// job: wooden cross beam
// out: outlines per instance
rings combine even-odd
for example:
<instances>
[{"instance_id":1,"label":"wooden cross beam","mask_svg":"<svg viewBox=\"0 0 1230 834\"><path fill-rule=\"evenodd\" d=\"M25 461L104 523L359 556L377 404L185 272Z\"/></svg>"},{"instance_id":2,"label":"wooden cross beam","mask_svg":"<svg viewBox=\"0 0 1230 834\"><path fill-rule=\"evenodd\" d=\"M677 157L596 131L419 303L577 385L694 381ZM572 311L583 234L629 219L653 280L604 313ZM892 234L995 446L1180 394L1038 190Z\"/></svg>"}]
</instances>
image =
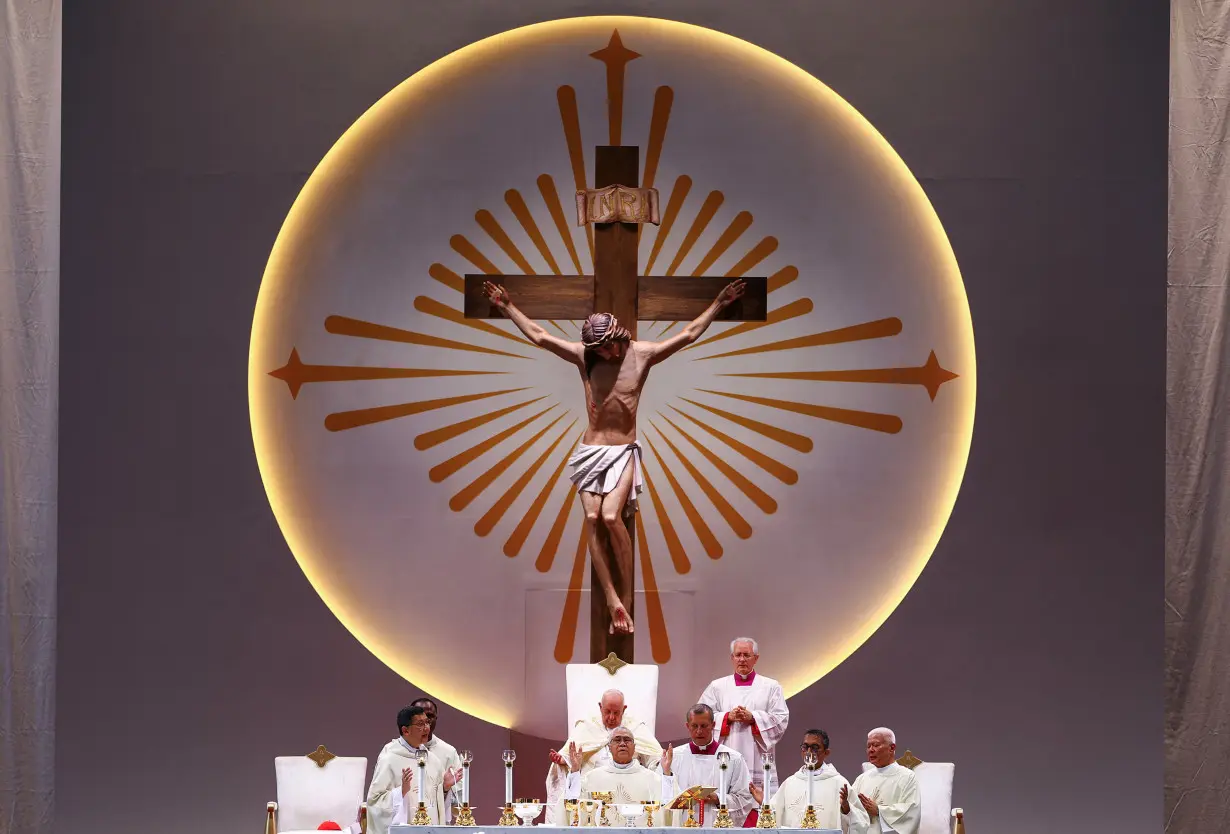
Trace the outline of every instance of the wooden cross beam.
<instances>
[{"instance_id":1,"label":"wooden cross beam","mask_svg":"<svg viewBox=\"0 0 1230 834\"><path fill-rule=\"evenodd\" d=\"M507 289L515 305L531 319L581 320L596 312L611 312L637 338L637 321L689 321L702 314L731 279L727 277L638 277L638 226L632 223L603 223L594 225L594 276L499 275L498 281ZM610 616L591 566L591 662L598 662L612 652L629 663L633 662L633 635L609 635ZM597 146L595 160L595 189L615 185L636 186L639 182L639 146ZM748 284L743 298L721 311L718 321L765 321L767 303L767 277L741 277ZM504 315L490 303L481 286L493 276L466 274L464 310L465 318L498 319ZM633 598L621 600L634 621ZM634 519L628 518L629 534L635 547ZM616 587L620 586L620 576L615 576Z\"/></svg>"}]
</instances>

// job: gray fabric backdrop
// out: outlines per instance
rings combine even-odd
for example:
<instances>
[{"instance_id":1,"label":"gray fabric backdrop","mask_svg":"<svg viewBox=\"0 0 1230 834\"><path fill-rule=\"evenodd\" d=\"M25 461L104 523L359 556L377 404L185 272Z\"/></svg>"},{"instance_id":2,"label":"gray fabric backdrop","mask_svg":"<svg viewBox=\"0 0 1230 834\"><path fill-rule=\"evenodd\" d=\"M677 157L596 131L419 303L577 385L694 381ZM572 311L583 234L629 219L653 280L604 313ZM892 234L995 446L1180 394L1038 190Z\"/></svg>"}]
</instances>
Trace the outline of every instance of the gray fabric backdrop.
<instances>
[{"instance_id":1,"label":"gray fabric backdrop","mask_svg":"<svg viewBox=\"0 0 1230 834\"><path fill-rule=\"evenodd\" d=\"M59 337L60 76L61 8L58 0L6 0L0 11L0 832L49 832L53 803L56 604L58 365Z\"/></svg>"},{"instance_id":2,"label":"gray fabric backdrop","mask_svg":"<svg viewBox=\"0 0 1230 834\"><path fill-rule=\"evenodd\" d=\"M1230 495L1227 491L1230 371L1227 350L1228 274L1230 270L1230 166L1227 162L1230 91L1230 0L1176 0L1172 6L1169 245L1166 486L1165 809L1167 832L1223 831L1230 828L1230 700L1224 665L1230 640L1230 524Z\"/></svg>"}]
</instances>

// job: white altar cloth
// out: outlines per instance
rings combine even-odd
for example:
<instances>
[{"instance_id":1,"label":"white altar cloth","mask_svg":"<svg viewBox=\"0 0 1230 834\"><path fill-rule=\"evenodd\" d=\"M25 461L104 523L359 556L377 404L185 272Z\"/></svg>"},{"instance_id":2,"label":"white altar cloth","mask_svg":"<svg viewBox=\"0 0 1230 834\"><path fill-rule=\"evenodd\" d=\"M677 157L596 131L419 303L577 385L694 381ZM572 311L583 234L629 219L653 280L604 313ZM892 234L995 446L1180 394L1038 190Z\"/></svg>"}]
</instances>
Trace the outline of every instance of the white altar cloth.
<instances>
[{"instance_id":1,"label":"white altar cloth","mask_svg":"<svg viewBox=\"0 0 1230 834\"><path fill-rule=\"evenodd\" d=\"M444 826L416 826L401 824L390 826L390 834L461 834L466 831L472 834L500 834L510 828L493 825L479 825L472 827ZM534 825L545 834L559 834L584 830L614 834L618 832L631 832L631 834L658 834L680 830L673 828L646 828L642 827L626 828L620 826L571 828ZM841 834L840 829L812 829L813 834ZM767 830L799 831L805 829L769 829ZM696 829L703 832L709 829Z\"/></svg>"}]
</instances>

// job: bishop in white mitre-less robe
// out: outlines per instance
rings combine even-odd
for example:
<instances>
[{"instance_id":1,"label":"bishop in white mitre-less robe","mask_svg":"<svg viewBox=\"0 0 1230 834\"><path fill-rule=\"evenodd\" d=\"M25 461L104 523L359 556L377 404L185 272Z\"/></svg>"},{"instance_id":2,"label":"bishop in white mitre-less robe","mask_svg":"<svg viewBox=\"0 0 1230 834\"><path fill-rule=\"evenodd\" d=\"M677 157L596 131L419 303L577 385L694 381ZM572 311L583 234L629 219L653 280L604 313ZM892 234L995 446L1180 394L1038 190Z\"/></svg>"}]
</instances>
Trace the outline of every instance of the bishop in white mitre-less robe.
<instances>
[{"instance_id":1,"label":"bishop in white mitre-less robe","mask_svg":"<svg viewBox=\"0 0 1230 834\"><path fill-rule=\"evenodd\" d=\"M921 815L921 798L916 776L913 771L894 761L883 767L874 767L865 771L857 777L850 790L849 803L852 807L858 802L858 794L866 795L878 805L878 816L870 821L867 831L871 834L882 834L889 831L898 834L918 834Z\"/></svg>"},{"instance_id":2,"label":"bishop in white mitre-less robe","mask_svg":"<svg viewBox=\"0 0 1230 834\"><path fill-rule=\"evenodd\" d=\"M756 805L750 791L751 780L746 761L738 752L714 739L703 749L694 742L673 749L671 769L674 781L674 795L696 786L719 788L719 765L716 754L720 752L730 753L730 759L727 771L727 809L736 827L742 826L748 814ZM710 805L703 808L697 807L697 820L706 828L712 828L717 816L717 807ZM676 811L674 815L675 824L680 826L686 817L687 811Z\"/></svg>"},{"instance_id":3,"label":"bishop in white mitre-less robe","mask_svg":"<svg viewBox=\"0 0 1230 834\"><path fill-rule=\"evenodd\" d=\"M752 782L770 796L777 790L778 782L775 764L769 770L770 785L764 787L764 753L773 751L787 729L789 714L782 688L778 681L759 674L753 669L747 675L734 674L711 682L698 701L711 707L715 714L716 735L721 742L740 753L749 768ZM754 720L751 724L732 721L728 712L741 705L751 713Z\"/></svg>"},{"instance_id":4,"label":"bishop in white mitre-less robe","mask_svg":"<svg viewBox=\"0 0 1230 834\"><path fill-rule=\"evenodd\" d=\"M853 790L848 793L850 813L842 815L841 811L840 790L849 783L830 763L826 762L813 772L804 767L783 781L777 793L773 795L769 803L774 812L778 828L800 828L808 803L808 779L812 780L811 795L818 824L821 829L839 829L850 834L861 834L867 830L869 819Z\"/></svg>"},{"instance_id":5,"label":"bishop in white mitre-less robe","mask_svg":"<svg viewBox=\"0 0 1230 834\"><path fill-rule=\"evenodd\" d=\"M582 762L579 775L584 776L592 770L612 762L608 744L610 730L597 715L588 719L577 721L570 737L561 750L566 751L574 744L581 755ZM615 725L627 727L633 734L636 743L635 752L636 761L647 768L656 768L662 753L661 745L649 734L647 725L625 711L620 712L622 719ZM547 799L545 825L562 825L565 818L563 805L569 776L569 768L552 763L546 782Z\"/></svg>"},{"instance_id":6,"label":"bishop in white mitre-less robe","mask_svg":"<svg viewBox=\"0 0 1230 834\"><path fill-rule=\"evenodd\" d=\"M624 826L628 822L614 806L623 803L655 802L665 805L674 799L673 784L670 779L634 761L622 765L610 760L605 764L592 768L586 774L571 773L568 780L566 799L589 799L591 792L611 792L612 798L607 813L608 819L613 826Z\"/></svg>"},{"instance_id":7,"label":"bishop in white mitre-less robe","mask_svg":"<svg viewBox=\"0 0 1230 834\"><path fill-rule=\"evenodd\" d=\"M367 797L369 834L388 834L390 825L409 822L417 808L419 768L414 750L404 738L398 737L386 744L377 759ZM444 814L446 799L443 783L446 771L444 761L429 749L425 769L424 800L433 825L445 825ZM408 767L412 769L412 785L406 797L402 796L402 770Z\"/></svg>"}]
</instances>

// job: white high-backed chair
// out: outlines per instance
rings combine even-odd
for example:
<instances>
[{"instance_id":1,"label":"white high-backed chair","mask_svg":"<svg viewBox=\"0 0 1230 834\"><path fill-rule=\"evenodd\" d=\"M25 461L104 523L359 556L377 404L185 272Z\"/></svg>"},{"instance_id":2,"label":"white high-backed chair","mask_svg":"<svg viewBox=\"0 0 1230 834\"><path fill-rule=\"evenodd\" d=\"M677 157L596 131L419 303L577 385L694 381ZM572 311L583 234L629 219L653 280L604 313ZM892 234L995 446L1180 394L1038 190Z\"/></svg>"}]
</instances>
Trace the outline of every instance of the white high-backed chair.
<instances>
[{"instance_id":1,"label":"white high-backed chair","mask_svg":"<svg viewBox=\"0 0 1230 834\"><path fill-rule=\"evenodd\" d=\"M955 763L931 762L923 761L907 749L898 759L899 763L913 770L918 782L922 807L919 834L951 834L950 818L956 816L963 832L963 810L952 808L952 798L955 769Z\"/></svg>"},{"instance_id":2,"label":"white high-backed chair","mask_svg":"<svg viewBox=\"0 0 1230 834\"><path fill-rule=\"evenodd\" d=\"M366 807L364 801L364 787L368 760L364 757L336 757L322 745L306 756L276 757L274 761L277 784L277 802L267 803L266 834L305 834L316 831L322 822L331 820L352 831L366 831Z\"/></svg>"},{"instance_id":3,"label":"white high-backed chair","mask_svg":"<svg viewBox=\"0 0 1230 834\"><path fill-rule=\"evenodd\" d=\"M625 704L629 713L645 723L650 734L656 738L656 721L659 668L652 664L625 664L612 656L598 664L568 664L566 670L568 727L566 734L570 734L577 721L584 720L597 714L602 693L610 689L618 689L624 694Z\"/></svg>"}]
</instances>

